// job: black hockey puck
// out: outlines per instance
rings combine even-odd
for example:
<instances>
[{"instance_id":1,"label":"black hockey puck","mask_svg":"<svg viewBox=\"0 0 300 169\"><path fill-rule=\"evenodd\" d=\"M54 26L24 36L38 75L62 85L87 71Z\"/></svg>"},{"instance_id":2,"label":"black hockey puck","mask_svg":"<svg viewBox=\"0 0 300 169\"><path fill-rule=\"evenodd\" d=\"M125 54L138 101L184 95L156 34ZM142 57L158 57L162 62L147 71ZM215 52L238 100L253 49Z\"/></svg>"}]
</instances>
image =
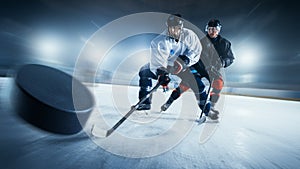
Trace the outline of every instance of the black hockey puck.
<instances>
[{"instance_id":1,"label":"black hockey puck","mask_svg":"<svg viewBox=\"0 0 300 169\"><path fill-rule=\"evenodd\" d=\"M88 89L79 81L75 79L70 75L59 70L47 66L32 64L23 66L19 69L15 78L16 85L14 91L14 100L17 112L23 119L37 127L47 131L62 134L75 134L82 130L83 126L87 120L94 106L94 100L92 95Z\"/></svg>"}]
</instances>

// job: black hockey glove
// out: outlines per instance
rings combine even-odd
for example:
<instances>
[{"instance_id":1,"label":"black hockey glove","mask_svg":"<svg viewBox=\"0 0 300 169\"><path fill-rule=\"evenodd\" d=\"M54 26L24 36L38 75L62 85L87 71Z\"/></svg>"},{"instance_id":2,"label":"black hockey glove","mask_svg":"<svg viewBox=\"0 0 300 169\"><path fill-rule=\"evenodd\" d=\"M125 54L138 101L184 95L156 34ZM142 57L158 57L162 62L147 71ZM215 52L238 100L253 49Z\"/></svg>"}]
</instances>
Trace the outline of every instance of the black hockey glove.
<instances>
[{"instance_id":1,"label":"black hockey glove","mask_svg":"<svg viewBox=\"0 0 300 169\"><path fill-rule=\"evenodd\" d=\"M222 60L222 66L225 68L231 65L233 62L231 59L227 58L223 59Z\"/></svg>"},{"instance_id":2,"label":"black hockey glove","mask_svg":"<svg viewBox=\"0 0 300 169\"><path fill-rule=\"evenodd\" d=\"M157 68L158 82L163 86L167 86L168 84L171 80L169 76L169 74L165 68L159 68L158 70Z\"/></svg>"}]
</instances>

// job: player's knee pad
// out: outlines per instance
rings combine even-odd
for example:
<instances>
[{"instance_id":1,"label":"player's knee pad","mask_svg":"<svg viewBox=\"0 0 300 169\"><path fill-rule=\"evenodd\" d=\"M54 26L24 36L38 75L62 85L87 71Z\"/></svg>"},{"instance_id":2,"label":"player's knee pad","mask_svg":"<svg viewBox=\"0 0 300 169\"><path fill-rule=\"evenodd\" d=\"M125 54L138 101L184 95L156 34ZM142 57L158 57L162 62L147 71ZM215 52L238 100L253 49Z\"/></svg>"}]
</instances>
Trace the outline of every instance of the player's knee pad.
<instances>
[{"instance_id":1,"label":"player's knee pad","mask_svg":"<svg viewBox=\"0 0 300 169\"><path fill-rule=\"evenodd\" d=\"M147 89L151 87L152 86L152 82L150 78L146 78L142 77L139 79L139 86L144 89Z\"/></svg>"},{"instance_id":2,"label":"player's knee pad","mask_svg":"<svg viewBox=\"0 0 300 169\"><path fill-rule=\"evenodd\" d=\"M217 78L219 79L215 79L212 84L212 87L213 89L222 90L224 83L222 79L223 78Z\"/></svg>"}]
</instances>

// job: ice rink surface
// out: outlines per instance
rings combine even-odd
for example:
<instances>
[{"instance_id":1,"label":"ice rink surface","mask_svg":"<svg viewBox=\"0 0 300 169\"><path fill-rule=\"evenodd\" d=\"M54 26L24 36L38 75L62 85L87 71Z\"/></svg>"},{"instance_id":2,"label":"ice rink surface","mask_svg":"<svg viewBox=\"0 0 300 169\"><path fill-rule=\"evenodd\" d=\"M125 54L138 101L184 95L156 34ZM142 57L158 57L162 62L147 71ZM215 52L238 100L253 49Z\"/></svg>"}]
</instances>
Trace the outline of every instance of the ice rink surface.
<instances>
[{"instance_id":1,"label":"ice rink surface","mask_svg":"<svg viewBox=\"0 0 300 169\"><path fill-rule=\"evenodd\" d=\"M106 139L91 138L89 131L92 124L97 124L101 128L108 128L118 120L125 113L129 110L129 106L137 101L137 94L138 88L134 87L99 85L90 88L93 92L97 101L97 105L82 133L70 136L52 134L38 129L23 121L16 113L10 97L11 88L13 81L9 78L0 78L0 166L4 169L17 168L28 168L32 169L49 168L69 169L74 168L97 168L101 169L122 168L162 168L176 168L214 168L234 168L238 169L249 168L297 168L300 164L300 102L273 99L226 95L221 100L222 106L218 107L222 110L220 123L207 123L200 125L194 122L199 113L195 100L190 92L182 95L177 104L172 105L169 110L163 113L158 113L160 105L167 99L168 95L158 91L153 97L152 110L147 112L135 112L116 132Z\"/></svg>"}]
</instances>

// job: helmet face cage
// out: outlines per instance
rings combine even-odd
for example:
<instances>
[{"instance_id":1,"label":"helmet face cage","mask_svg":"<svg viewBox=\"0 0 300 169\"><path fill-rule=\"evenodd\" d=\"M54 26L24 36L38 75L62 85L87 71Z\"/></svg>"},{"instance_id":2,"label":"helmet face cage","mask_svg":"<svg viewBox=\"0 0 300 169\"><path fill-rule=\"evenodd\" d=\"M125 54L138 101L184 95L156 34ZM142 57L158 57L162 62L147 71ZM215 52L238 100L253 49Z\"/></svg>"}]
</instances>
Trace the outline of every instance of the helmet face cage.
<instances>
[{"instance_id":1,"label":"helmet face cage","mask_svg":"<svg viewBox=\"0 0 300 169\"><path fill-rule=\"evenodd\" d=\"M181 33L180 33L183 27L183 18L182 20L181 15L177 14L172 14L174 15L170 15L167 20L166 24L168 28L168 30L169 36L177 40L179 39ZM177 29L173 27L177 27L178 30L179 28L179 32L175 33L170 31L170 29Z\"/></svg>"},{"instance_id":2,"label":"helmet face cage","mask_svg":"<svg viewBox=\"0 0 300 169\"><path fill-rule=\"evenodd\" d=\"M183 20L180 15L170 15L167 20L166 25L169 27L179 26L181 29L183 26Z\"/></svg>"},{"instance_id":3,"label":"helmet face cage","mask_svg":"<svg viewBox=\"0 0 300 169\"><path fill-rule=\"evenodd\" d=\"M211 27L216 27L216 28L220 33L221 29L222 25L221 25L220 21L216 19L211 19L213 20L210 20L207 24L205 28L205 31L208 32L208 28Z\"/></svg>"}]
</instances>

